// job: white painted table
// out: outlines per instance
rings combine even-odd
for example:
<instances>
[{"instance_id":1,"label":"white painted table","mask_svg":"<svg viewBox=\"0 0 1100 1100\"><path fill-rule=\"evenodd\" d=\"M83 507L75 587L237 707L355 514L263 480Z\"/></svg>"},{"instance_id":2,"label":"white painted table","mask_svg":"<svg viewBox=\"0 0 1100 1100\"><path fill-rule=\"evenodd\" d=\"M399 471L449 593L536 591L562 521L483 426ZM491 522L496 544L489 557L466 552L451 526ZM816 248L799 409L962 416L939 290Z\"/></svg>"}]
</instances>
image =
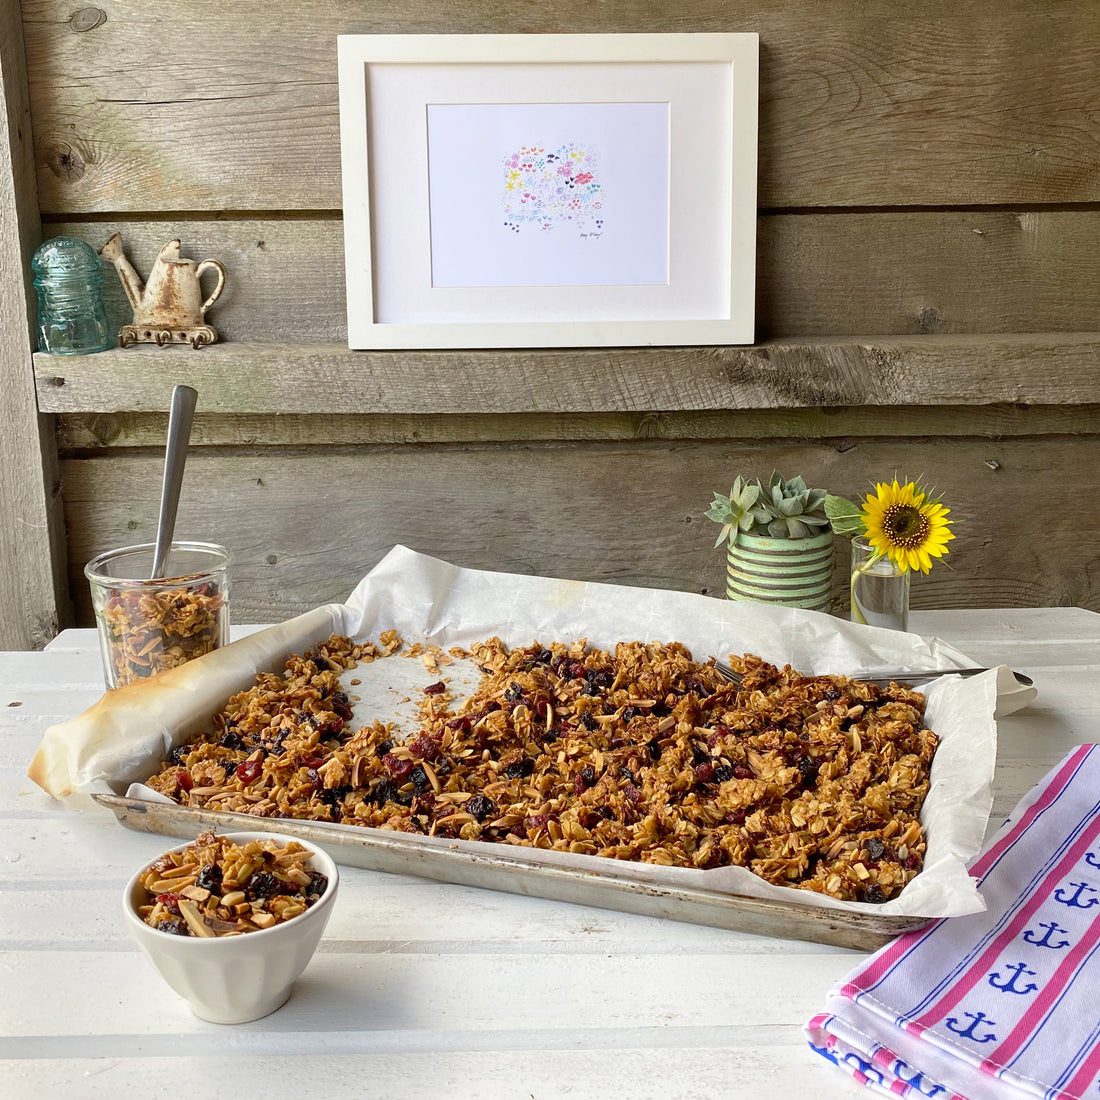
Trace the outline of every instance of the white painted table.
<instances>
[{"instance_id":1,"label":"white painted table","mask_svg":"<svg viewBox=\"0 0 1100 1100\"><path fill-rule=\"evenodd\" d=\"M84 710L102 691L96 638L91 630L64 631L43 653L0 653L0 948L0 1097L207 1097L273 1100L286 1097L617 1098L741 1097L756 1100L866 1096L866 1091L807 1049L800 1028L822 1004L824 993L862 957L857 953L343 867L342 892L322 945L284 1009L253 1025L219 1026L200 1021L159 979L125 934L119 913L121 888L132 871L174 841L123 829L107 811L80 814L60 808L26 778L26 768L46 726ZM914 613L913 630L940 635L983 664L1006 663L1033 676L1040 696L1027 710L1002 720L992 825L998 824L1019 797L1076 743L1100 741L1100 615L1076 609Z\"/></svg>"}]
</instances>

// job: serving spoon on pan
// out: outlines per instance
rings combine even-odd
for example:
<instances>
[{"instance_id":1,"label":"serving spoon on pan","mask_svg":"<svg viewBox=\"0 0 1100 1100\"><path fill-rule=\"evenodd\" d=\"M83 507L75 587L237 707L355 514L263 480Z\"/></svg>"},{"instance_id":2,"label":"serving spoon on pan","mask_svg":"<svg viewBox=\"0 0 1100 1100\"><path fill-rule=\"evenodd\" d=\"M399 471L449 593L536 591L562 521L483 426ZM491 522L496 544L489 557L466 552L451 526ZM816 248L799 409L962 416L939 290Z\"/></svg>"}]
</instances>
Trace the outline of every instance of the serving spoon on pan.
<instances>
[{"instance_id":1,"label":"serving spoon on pan","mask_svg":"<svg viewBox=\"0 0 1100 1100\"><path fill-rule=\"evenodd\" d=\"M176 385L172 395L159 516L151 579L155 580L164 576L171 547L188 447L198 395L196 390L186 385Z\"/></svg>"},{"instance_id":2,"label":"serving spoon on pan","mask_svg":"<svg viewBox=\"0 0 1100 1100\"><path fill-rule=\"evenodd\" d=\"M988 668L974 668L930 670L915 672L896 672L877 675L857 675L852 678L886 688L892 682L896 682L900 685L907 686L930 681L946 675L958 675L964 677L970 677L989 671ZM740 685L743 679L741 675L726 665L716 661L713 665L721 675L732 683ZM1024 674L1013 671L1013 675L1019 685L1027 687L1033 685L1033 680Z\"/></svg>"}]
</instances>

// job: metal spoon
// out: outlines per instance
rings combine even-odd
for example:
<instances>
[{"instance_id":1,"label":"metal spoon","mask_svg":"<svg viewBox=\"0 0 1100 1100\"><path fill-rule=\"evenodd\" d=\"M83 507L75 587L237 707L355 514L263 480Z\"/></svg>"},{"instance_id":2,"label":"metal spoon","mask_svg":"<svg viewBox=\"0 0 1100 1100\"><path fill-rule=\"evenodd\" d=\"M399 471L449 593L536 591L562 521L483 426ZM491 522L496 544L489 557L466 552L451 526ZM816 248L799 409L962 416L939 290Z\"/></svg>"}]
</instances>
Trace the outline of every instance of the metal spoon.
<instances>
[{"instance_id":1,"label":"metal spoon","mask_svg":"<svg viewBox=\"0 0 1100 1100\"><path fill-rule=\"evenodd\" d=\"M172 542L187 451L198 395L196 390L185 385L176 385L173 392L169 423L158 525L151 579L158 579L164 575Z\"/></svg>"}]
</instances>

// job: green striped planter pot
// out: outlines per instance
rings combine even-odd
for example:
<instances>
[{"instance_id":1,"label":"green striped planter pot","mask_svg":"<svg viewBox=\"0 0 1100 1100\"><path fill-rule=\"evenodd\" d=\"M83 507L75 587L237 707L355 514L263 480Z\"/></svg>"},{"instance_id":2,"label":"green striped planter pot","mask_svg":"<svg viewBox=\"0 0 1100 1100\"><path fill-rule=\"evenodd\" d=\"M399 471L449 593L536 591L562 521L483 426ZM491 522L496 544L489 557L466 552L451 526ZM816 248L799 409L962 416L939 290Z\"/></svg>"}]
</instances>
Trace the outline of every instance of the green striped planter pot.
<instances>
[{"instance_id":1,"label":"green striped planter pot","mask_svg":"<svg viewBox=\"0 0 1100 1100\"><path fill-rule=\"evenodd\" d=\"M821 534L799 539L785 539L739 533L727 549L727 598L734 600L776 604L821 611L829 611L832 570L832 530Z\"/></svg>"}]
</instances>

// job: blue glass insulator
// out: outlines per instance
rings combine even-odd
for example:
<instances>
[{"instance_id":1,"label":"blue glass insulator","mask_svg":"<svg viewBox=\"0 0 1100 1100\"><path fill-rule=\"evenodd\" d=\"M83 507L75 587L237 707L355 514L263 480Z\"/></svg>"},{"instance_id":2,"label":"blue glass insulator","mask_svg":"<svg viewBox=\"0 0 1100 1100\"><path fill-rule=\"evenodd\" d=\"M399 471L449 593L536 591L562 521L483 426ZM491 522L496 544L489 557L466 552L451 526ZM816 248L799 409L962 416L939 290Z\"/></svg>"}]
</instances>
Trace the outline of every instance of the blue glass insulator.
<instances>
[{"instance_id":1,"label":"blue glass insulator","mask_svg":"<svg viewBox=\"0 0 1100 1100\"><path fill-rule=\"evenodd\" d=\"M31 262L38 299L38 345L40 351L56 354L83 354L102 351L114 346L115 338L109 327L104 304L100 259L96 251L84 241L70 237L57 237L44 242L34 254Z\"/></svg>"}]
</instances>

